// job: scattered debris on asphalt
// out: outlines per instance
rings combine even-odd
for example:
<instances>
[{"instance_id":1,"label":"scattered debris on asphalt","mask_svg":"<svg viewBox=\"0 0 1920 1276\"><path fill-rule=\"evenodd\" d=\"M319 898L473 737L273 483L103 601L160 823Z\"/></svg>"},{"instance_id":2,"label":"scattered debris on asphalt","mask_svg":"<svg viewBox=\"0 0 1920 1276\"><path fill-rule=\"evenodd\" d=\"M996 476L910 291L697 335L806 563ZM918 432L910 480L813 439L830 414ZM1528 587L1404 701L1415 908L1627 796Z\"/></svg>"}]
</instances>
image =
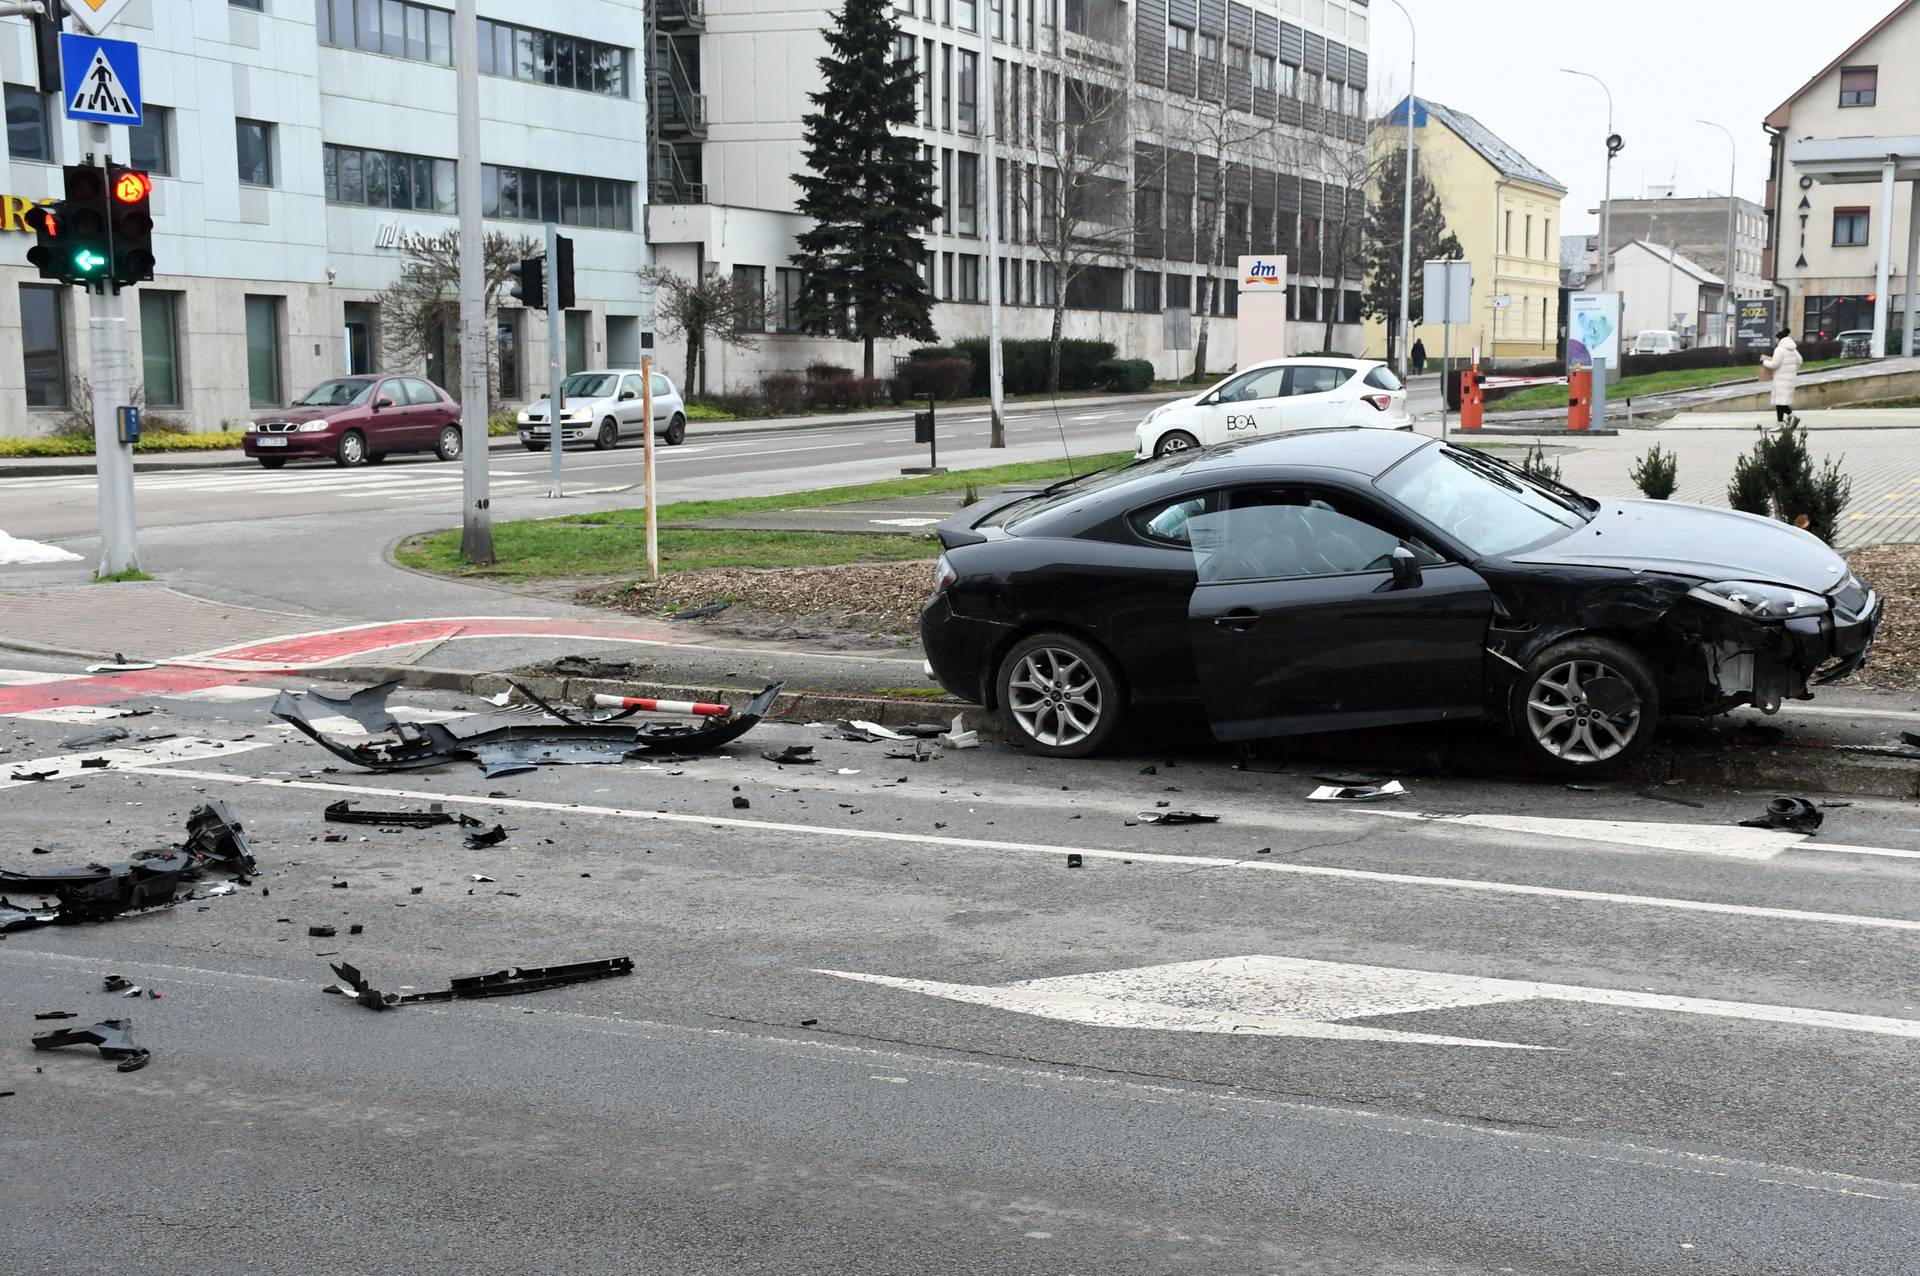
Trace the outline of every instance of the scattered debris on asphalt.
<instances>
[{"instance_id":1,"label":"scattered debris on asphalt","mask_svg":"<svg viewBox=\"0 0 1920 1276\"><path fill-rule=\"evenodd\" d=\"M331 925L318 924L309 926L307 932L310 937L335 937L337 933L337 928Z\"/></svg>"},{"instance_id":2,"label":"scattered debris on asphalt","mask_svg":"<svg viewBox=\"0 0 1920 1276\"><path fill-rule=\"evenodd\" d=\"M1066 856L1066 868L1073 869L1083 867L1083 857L1082 853L1074 852L1069 852Z\"/></svg>"},{"instance_id":3,"label":"scattered debris on asphalt","mask_svg":"<svg viewBox=\"0 0 1920 1276\"><path fill-rule=\"evenodd\" d=\"M1321 801L1370 801L1402 796L1408 792L1399 781L1394 780L1378 785L1328 785L1317 788L1308 795L1308 800Z\"/></svg>"},{"instance_id":4,"label":"scattered debris on asphalt","mask_svg":"<svg viewBox=\"0 0 1920 1276\"><path fill-rule=\"evenodd\" d=\"M887 738L864 726L841 720L835 727L836 736L843 740L859 743L875 743Z\"/></svg>"},{"instance_id":5,"label":"scattered debris on asphalt","mask_svg":"<svg viewBox=\"0 0 1920 1276\"><path fill-rule=\"evenodd\" d=\"M765 760L784 765L809 765L817 762L812 745L791 745L775 750L764 750L760 756Z\"/></svg>"},{"instance_id":6,"label":"scattered debris on asphalt","mask_svg":"<svg viewBox=\"0 0 1920 1276\"><path fill-rule=\"evenodd\" d=\"M917 763L923 763L938 757L938 749L929 746L925 739L917 738L910 738L910 748L891 749L884 755L889 759L911 761Z\"/></svg>"},{"instance_id":7,"label":"scattered debris on asphalt","mask_svg":"<svg viewBox=\"0 0 1920 1276\"><path fill-rule=\"evenodd\" d=\"M1334 770L1314 774L1314 778L1330 785L1346 787L1363 787L1381 784L1382 777L1353 771Z\"/></svg>"},{"instance_id":8,"label":"scattered debris on asphalt","mask_svg":"<svg viewBox=\"0 0 1920 1276\"><path fill-rule=\"evenodd\" d=\"M978 732L964 728L963 714L955 714L949 729L937 735L937 742L946 747L956 749L969 749L979 747Z\"/></svg>"},{"instance_id":9,"label":"scattered debris on asphalt","mask_svg":"<svg viewBox=\"0 0 1920 1276\"><path fill-rule=\"evenodd\" d=\"M63 1028L35 1035L32 1039L33 1049L44 1051L75 1045L96 1045L104 1058L118 1061L116 1070L124 1073L138 1070L150 1062L150 1051L134 1044L130 1036L132 1021L128 1019L106 1020L86 1028Z\"/></svg>"},{"instance_id":10,"label":"scattered debris on asphalt","mask_svg":"<svg viewBox=\"0 0 1920 1276\"><path fill-rule=\"evenodd\" d=\"M14 771L10 773L9 778L14 781L29 782L45 781L59 773L55 770L45 770L47 771L28 772Z\"/></svg>"},{"instance_id":11,"label":"scattered debris on asphalt","mask_svg":"<svg viewBox=\"0 0 1920 1276\"><path fill-rule=\"evenodd\" d=\"M1740 827L1781 829L1809 835L1817 831L1824 821L1824 813L1812 802L1802 798L1781 796L1770 800L1762 816L1738 822Z\"/></svg>"},{"instance_id":12,"label":"scattered debris on asphalt","mask_svg":"<svg viewBox=\"0 0 1920 1276\"><path fill-rule=\"evenodd\" d=\"M344 823L392 827L422 828L456 824L462 827L481 827L482 821L469 816L437 810L419 811L381 811L353 808L350 801L344 799L326 807L322 816L327 822Z\"/></svg>"},{"instance_id":13,"label":"scattered debris on asphalt","mask_svg":"<svg viewBox=\"0 0 1920 1276\"><path fill-rule=\"evenodd\" d=\"M216 801L194 809L187 818L187 839L178 847L137 852L118 865L91 863L75 867L37 871L0 870L0 890L11 890L55 900L53 908L21 908L0 894L0 932L40 925L106 921L121 916L170 908L177 902L181 889L211 868L229 872L242 881L258 872L255 859L238 822L232 818L224 803Z\"/></svg>"},{"instance_id":14,"label":"scattered debris on asphalt","mask_svg":"<svg viewBox=\"0 0 1920 1276\"><path fill-rule=\"evenodd\" d=\"M718 614L726 610L731 606L730 602L724 601L690 609L665 613L668 620L690 620Z\"/></svg>"},{"instance_id":15,"label":"scattered debris on asphalt","mask_svg":"<svg viewBox=\"0 0 1920 1276\"><path fill-rule=\"evenodd\" d=\"M393 730L397 723L387 703L389 695L401 685L398 680L391 680L356 690L343 700L309 688L305 695L306 700L327 710L330 715L345 718L358 724L369 734L379 734Z\"/></svg>"},{"instance_id":16,"label":"scattered debris on asphalt","mask_svg":"<svg viewBox=\"0 0 1920 1276\"><path fill-rule=\"evenodd\" d=\"M123 992L134 987L131 981L122 975L111 973L103 978L102 991L115 992Z\"/></svg>"},{"instance_id":17,"label":"scattered debris on asphalt","mask_svg":"<svg viewBox=\"0 0 1920 1276\"><path fill-rule=\"evenodd\" d=\"M123 653L115 652L112 662L103 662L85 667L86 672L92 674L107 672L130 672L150 670L157 668L156 663L143 661L129 660Z\"/></svg>"},{"instance_id":18,"label":"scattered debris on asphalt","mask_svg":"<svg viewBox=\"0 0 1920 1276\"><path fill-rule=\"evenodd\" d=\"M1188 825L1219 822L1221 818L1218 814L1204 814L1196 812L1179 810L1155 810L1139 812L1135 818L1140 823L1163 825Z\"/></svg>"},{"instance_id":19,"label":"scattered debris on asphalt","mask_svg":"<svg viewBox=\"0 0 1920 1276\"><path fill-rule=\"evenodd\" d=\"M116 726L104 726L68 737L62 741L61 747L67 749L90 749L127 739L130 734L126 729Z\"/></svg>"},{"instance_id":20,"label":"scattered debris on asphalt","mask_svg":"<svg viewBox=\"0 0 1920 1276\"><path fill-rule=\"evenodd\" d=\"M492 883L498 880L483 874L474 873L470 875L470 880L477 883Z\"/></svg>"},{"instance_id":21,"label":"scattered debris on asphalt","mask_svg":"<svg viewBox=\"0 0 1920 1276\"><path fill-rule=\"evenodd\" d=\"M732 799L732 805L734 809L743 810L750 809L751 803L749 799L743 796L735 795Z\"/></svg>"},{"instance_id":22,"label":"scattered debris on asphalt","mask_svg":"<svg viewBox=\"0 0 1920 1276\"><path fill-rule=\"evenodd\" d=\"M466 834L465 843L469 849L483 849L497 845L506 840L508 833L502 824L496 824L491 830Z\"/></svg>"},{"instance_id":23,"label":"scattered debris on asphalt","mask_svg":"<svg viewBox=\"0 0 1920 1276\"><path fill-rule=\"evenodd\" d=\"M348 963L333 964L332 969L343 983L325 987L327 993L351 997L360 1004L380 1011L396 1005L484 998L513 995L606 978L629 975L634 970L631 957L613 957L546 967L520 967L487 974L454 977L446 989L405 994L383 993L373 988L363 974Z\"/></svg>"}]
</instances>

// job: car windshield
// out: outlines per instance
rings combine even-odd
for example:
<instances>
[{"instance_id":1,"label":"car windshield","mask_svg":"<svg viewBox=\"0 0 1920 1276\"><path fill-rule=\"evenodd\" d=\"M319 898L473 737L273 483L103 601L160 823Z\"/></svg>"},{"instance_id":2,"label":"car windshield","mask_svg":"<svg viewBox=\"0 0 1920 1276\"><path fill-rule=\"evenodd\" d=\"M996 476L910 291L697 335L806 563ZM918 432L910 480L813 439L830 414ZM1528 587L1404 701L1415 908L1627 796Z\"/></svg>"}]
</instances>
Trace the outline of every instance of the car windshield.
<instances>
[{"instance_id":1,"label":"car windshield","mask_svg":"<svg viewBox=\"0 0 1920 1276\"><path fill-rule=\"evenodd\" d=\"M600 398L609 396L613 393L617 378L613 373L604 372L594 373L575 373L562 383L562 394L566 397Z\"/></svg>"},{"instance_id":2,"label":"car windshield","mask_svg":"<svg viewBox=\"0 0 1920 1276\"><path fill-rule=\"evenodd\" d=\"M1412 512L1447 532L1476 555L1504 554L1557 537L1584 524L1598 503L1560 485L1547 486L1513 467L1474 450L1440 444L1414 453L1379 478L1375 485Z\"/></svg>"},{"instance_id":3,"label":"car windshield","mask_svg":"<svg viewBox=\"0 0 1920 1276\"><path fill-rule=\"evenodd\" d=\"M294 402L294 406L352 406L362 404L370 393L374 383L366 380L350 379L337 379L321 383Z\"/></svg>"}]
</instances>

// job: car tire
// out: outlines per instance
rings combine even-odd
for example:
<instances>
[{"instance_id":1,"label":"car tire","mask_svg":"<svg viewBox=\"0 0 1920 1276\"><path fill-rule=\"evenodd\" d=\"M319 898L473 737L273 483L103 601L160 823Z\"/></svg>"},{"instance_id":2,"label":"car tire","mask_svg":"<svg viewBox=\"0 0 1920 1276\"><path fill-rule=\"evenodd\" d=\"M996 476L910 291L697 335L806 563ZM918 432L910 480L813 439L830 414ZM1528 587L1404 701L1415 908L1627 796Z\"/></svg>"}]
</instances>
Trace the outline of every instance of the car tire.
<instances>
[{"instance_id":1,"label":"car tire","mask_svg":"<svg viewBox=\"0 0 1920 1276\"><path fill-rule=\"evenodd\" d=\"M523 443L522 445L525 450L536 453L548 451L547 444Z\"/></svg>"},{"instance_id":2,"label":"car tire","mask_svg":"<svg viewBox=\"0 0 1920 1276\"><path fill-rule=\"evenodd\" d=\"M344 467L358 466L366 461L366 446L364 437L358 430L350 430L341 436L334 453L334 459L337 465Z\"/></svg>"},{"instance_id":3,"label":"car tire","mask_svg":"<svg viewBox=\"0 0 1920 1276\"><path fill-rule=\"evenodd\" d=\"M617 423L610 418L603 421L594 441L594 445L597 450L611 450L617 446L619 435Z\"/></svg>"},{"instance_id":4,"label":"car tire","mask_svg":"<svg viewBox=\"0 0 1920 1276\"><path fill-rule=\"evenodd\" d=\"M385 463L390 454L386 453L375 453L369 452L365 458L365 463L369 465L377 465Z\"/></svg>"},{"instance_id":5,"label":"car tire","mask_svg":"<svg viewBox=\"0 0 1920 1276\"><path fill-rule=\"evenodd\" d=\"M680 414L675 414L670 423L664 435L665 442L671 446L678 446L684 442L686 435L686 418Z\"/></svg>"},{"instance_id":6,"label":"car tire","mask_svg":"<svg viewBox=\"0 0 1920 1276\"><path fill-rule=\"evenodd\" d=\"M463 445L463 435L460 428L454 425L446 425L439 433L435 454L442 461L450 462L461 459Z\"/></svg>"},{"instance_id":7,"label":"car tire","mask_svg":"<svg viewBox=\"0 0 1920 1276\"><path fill-rule=\"evenodd\" d=\"M1038 755L1054 757L1082 757L1098 751L1114 737L1125 711L1125 692L1119 676L1109 659L1083 637L1052 630L1023 638L1008 650L995 673L997 702L1013 739Z\"/></svg>"},{"instance_id":8,"label":"car tire","mask_svg":"<svg viewBox=\"0 0 1920 1276\"><path fill-rule=\"evenodd\" d=\"M1171 430L1161 436L1154 448L1154 454L1156 458L1196 449L1200 446L1196 437L1186 430Z\"/></svg>"},{"instance_id":9,"label":"car tire","mask_svg":"<svg viewBox=\"0 0 1920 1276\"><path fill-rule=\"evenodd\" d=\"M1650 744L1659 724L1659 689L1651 667L1642 655L1617 640L1587 635L1556 643L1534 658L1513 690L1508 721L1522 753L1535 765L1557 775L1597 775L1617 770L1640 756ZM1593 701L1594 684L1601 679L1611 680L1605 692L1631 707L1604 711Z\"/></svg>"},{"instance_id":10,"label":"car tire","mask_svg":"<svg viewBox=\"0 0 1920 1276\"><path fill-rule=\"evenodd\" d=\"M272 469L279 469L285 466L287 458L281 457L261 457L257 460L263 468Z\"/></svg>"}]
</instances>

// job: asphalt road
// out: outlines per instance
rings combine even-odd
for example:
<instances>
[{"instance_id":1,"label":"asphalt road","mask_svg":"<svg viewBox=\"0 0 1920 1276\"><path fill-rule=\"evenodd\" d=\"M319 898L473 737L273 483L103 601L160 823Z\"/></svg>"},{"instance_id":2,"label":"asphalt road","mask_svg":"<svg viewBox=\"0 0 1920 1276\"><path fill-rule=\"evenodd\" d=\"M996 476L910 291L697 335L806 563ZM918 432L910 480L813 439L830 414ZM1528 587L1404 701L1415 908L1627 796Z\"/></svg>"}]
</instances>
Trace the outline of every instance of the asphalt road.
<instances>
[{"instance_id":1,"label":"asphalt road","mask_svg":"<svg viewBox=\"0 0 1920 1276\"><path fill-rule=\"evenodd\" d=\"M192 804L217 796L245 820L267 873L240 893L103 925L15 933L0 945L0 1134L12 1272L67 1273L74 1259L146 1273L567 1272L1897 1273L1920 1268L1920 1156L1912 1075L1920 1017L1908 975L1920 947L1920 823L1909 804L1836 807L1815 840L1732 828L1755 795L1684 793L1698 808L1634 794L1410 779L1411 797L1381 809L1305 802L1311 775L1231 770L1209 753L1044 764L997 745L910 763L802 724L767 724L723 756L663 765L559 768L487 781L468 764L389 778L357 772L275 728L259 700L160 700L129 729L175 733L176 761L146 756L33 784L7 780L79 727L29 716L0 722L0 867L110 858L173 839ZM352 960L382 987L432 987L455 974L620 954L636 958L634 977L493 1001L372 1012L321 992L328 960ZM503 846L469 851L456 832L323 825L320 807L342 796L379 809L443 802L511 830ZM57 1008L91 1020L130 1014L152 1065L121 1075L89 1049L33 1054L34 1013ZM1183 808L1221 815L1219 824L1154 828L1136 812ZM812 743L818 766L775 768L759 749ZM135 1002L97 991L109 971L164 994ZM455 712L471 704L412 691L408 708Z\"/></svg>"}]
</instances>

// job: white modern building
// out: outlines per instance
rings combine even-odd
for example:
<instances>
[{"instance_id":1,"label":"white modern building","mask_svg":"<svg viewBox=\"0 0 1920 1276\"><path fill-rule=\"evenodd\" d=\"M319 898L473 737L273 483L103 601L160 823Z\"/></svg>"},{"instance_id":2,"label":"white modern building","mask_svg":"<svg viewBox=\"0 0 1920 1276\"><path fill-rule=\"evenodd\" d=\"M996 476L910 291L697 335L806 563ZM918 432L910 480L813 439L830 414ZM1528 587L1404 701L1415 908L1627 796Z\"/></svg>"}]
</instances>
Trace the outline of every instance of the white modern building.
<instances>
[{"instance_id":1,"label":"white modern building","mask_svg":"<svg viewBox=\"0 0 1920 1276\"><path fill-rule=\"evenodd\" d=\"M1210 370L1234 364L1237 255L1275 252L1290 257L1290 349L1320 349L1331 319L1334 347L1358 351L1360 276L1325 259L1338 241L1357 257L1362 210L1370 9L1359 0L897 0L898 50L918 71L918 116L909 130L934 168L940 211L922 265L941 342L987 333L985 106L991 93L1005 336L1048 336L1060 273L1035 216L1062 164L1061 128L1114 92L1129 94L1132 142L1109 168L1119 232L1067 290L1066 336L1111 340L1122 357L1151 359L1162 377L1190 372L1205 275L1220 280L1209 325ZM836 7L818 0L656 0L652 199L646 231L659 265L690 278L716 266L769 296L764 332L750 351L708 341L709 388L749 389L765 371L823 360L857 367L858 346L799 334L793 315L800 277L790 264L804 223L792 175L803 166L803 126ZM684 353L663 333L666 366L680 368ZM992 26L992 68L983 70L983 19Z\"/></svg>"},{"instance_id":2,"label":"white modern building","mask_svg":"<svg viewBox=\"0 0 1920 1276\"><path fill-rule=\"evenodd\" d=\"M133 0L107 34L139 42L147 117L141 129L112 128L111 154L155 175L156 279L125 294L132 379L148 406L212 429L294 396L327 375L389 368L378 295L398 277L409 239L455 230L455 75L452 69L451 7L406 0ZM480 0L479 65L485 228L538 239L545 217L576 240L577 308L564 317L566 367L635 362L642 348L646 313L636 273L648 263L643 229L648 160L643 58L646 23L641 0ZM79 383L89 365L86 295L41 281L24 259L34 240L19 218L28 206L61 193L61 165L83 157L82 133L37 86L30 28L22 18L0 21L8 142L0 190L0 434L40 434L84 396ZM503 398L522 399L545 383L546 323L507 304L496 332ZM450 375L437 348L423 369L444 383Z\"/></svg>"}]
</instances>

